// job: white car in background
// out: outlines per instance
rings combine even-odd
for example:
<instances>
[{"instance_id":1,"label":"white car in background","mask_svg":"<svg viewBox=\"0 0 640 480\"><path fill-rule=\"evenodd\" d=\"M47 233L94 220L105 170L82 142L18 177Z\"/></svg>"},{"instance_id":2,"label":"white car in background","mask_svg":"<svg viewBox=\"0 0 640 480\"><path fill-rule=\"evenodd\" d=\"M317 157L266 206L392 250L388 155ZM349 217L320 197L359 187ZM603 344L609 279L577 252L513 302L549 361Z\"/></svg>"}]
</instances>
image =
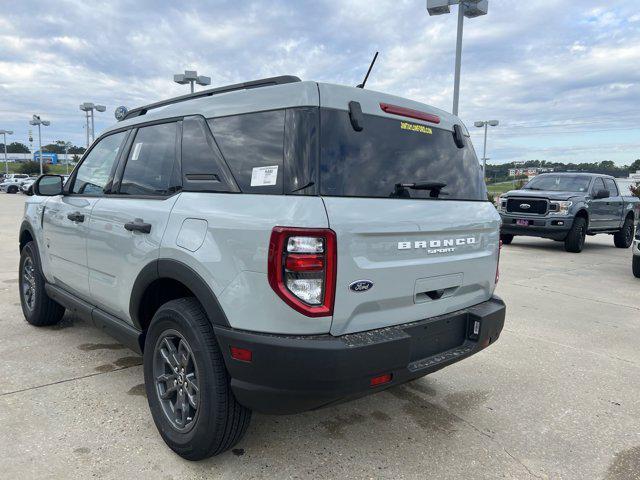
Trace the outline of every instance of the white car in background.
<instances>
[{"instance_id":1,"label":"white car in background","mask_svg":"<svg viewBox=\"0 0 640 480\"><path fill-rule=\"evenodd\" d=\"M12 193L14 194L18 192L22 183L30 178L27 174L10 174L4 177L6 178L0 184L0 192Z\"/></svg>"}]
</instances>

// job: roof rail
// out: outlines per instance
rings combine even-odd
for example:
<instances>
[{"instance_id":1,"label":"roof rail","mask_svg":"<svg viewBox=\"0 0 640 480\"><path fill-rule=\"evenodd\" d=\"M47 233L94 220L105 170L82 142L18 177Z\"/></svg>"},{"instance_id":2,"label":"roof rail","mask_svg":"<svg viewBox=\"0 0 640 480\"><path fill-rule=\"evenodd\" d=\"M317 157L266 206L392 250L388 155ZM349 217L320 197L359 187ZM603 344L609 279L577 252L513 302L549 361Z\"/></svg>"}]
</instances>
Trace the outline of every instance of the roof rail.
<instances>
[{"instance_id":1,"label":"roof rail","mask_svg":"<svg viewBox=\"0 0 640 480\"><path fill-rule=\"evenodd\" d=\"M231 85L204 90L164 100L130 110L121 120L125 120L146 114L149 110L185 101L208 96L240 90L292 83L301 81L299 77L290 75L285 75L255 80Z\"/></svg>"}]
</instances>

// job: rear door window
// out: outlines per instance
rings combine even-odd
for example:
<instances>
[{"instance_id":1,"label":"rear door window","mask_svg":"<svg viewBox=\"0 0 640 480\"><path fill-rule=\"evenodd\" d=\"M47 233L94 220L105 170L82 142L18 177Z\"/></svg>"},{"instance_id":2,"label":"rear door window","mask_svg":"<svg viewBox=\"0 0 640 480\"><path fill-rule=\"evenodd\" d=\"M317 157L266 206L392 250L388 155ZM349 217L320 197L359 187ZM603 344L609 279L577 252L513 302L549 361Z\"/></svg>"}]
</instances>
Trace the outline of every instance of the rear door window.
<instances>
[{"instance_id":1,"label":"rear door window","mask_svg":"<svg viewBox=\"0 0 640 480\"><path fill-rule=\"evenodd\" d=\"M464 148L457 148L452 131L427 126L417 123L369 115L364 115L363 131L355 131L350 122L348 112L330 109L321 109L320 193L327 196L384 197L432 199L428 190L407 189L398 194L396 185L429 182L440 182L446 184L438 197L439 200L487 200L486 189L478 160L469 139L464 137Z\"/></svg>"},{"instance_id":2,"label":"rear door window","mask_svg":"<svg viewBox=\"0 0 640 480\"><path fill-rule=\"evenodd\" d=\"M285 110L280 110L237 115L212 119L208 121L216 141L241 191L246 193L277 194L283 194L283 155Z\"/></svg>"},{"instance_id":3,"label":"rear door window","mask_svg":"<svg viewBox=\"0 0 640 480\"><path fill-rule=\"evenodd\" d=\"M175 176L177 124L173 122L149 126L138 129L129 152L120 187L119 193L129 195L143 195L162 196L170 194L177 188Z\"/></svg>"}]
</instances>

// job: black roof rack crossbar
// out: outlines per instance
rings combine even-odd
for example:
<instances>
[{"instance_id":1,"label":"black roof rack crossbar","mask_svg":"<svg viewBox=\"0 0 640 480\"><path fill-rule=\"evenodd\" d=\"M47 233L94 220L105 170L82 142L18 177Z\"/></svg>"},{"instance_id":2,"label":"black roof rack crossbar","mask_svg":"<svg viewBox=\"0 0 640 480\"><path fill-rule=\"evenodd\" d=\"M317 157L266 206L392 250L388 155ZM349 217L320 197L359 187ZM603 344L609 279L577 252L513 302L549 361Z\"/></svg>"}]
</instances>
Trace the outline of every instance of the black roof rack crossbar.
<instances>
[{"instance_id":1,"label":"black roof rack crossbar","mask_svg":"<svg viewBox=\"0 0 640 480\"><path fill-rule=\"evenodd\" d=\"M130 110L122 120L133 118L142 115L146 114L149 110L189 100L233 91L271 86L297 82L301 81L298 76L285 75L255 80L231 85L204 90L164 100Z\"/></svg>"}]
</instances>

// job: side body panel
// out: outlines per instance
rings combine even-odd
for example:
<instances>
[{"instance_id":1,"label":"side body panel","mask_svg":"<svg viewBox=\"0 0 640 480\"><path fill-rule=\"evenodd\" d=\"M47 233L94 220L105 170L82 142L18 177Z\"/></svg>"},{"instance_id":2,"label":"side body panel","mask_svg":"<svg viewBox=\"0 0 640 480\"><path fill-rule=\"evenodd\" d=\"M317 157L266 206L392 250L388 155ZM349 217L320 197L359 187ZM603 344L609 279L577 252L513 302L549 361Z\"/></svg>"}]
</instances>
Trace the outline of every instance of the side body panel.
<instances>
[{"instance_id":1,"label":"side body panel","mask_svg":"<svg viewBox=\"0 0 640 480\"><path fill-rule=\"evenodd\" d=\"M91 212L98 199L94 197L87 197L65 196L61 195L49 198L44 206L42 222L43 242L40 248L47 260L50 277L54 283L83 298L90 297L88 278L87 257L87 240L88 225ZM82 220L74 221L68 217L74 214L78 214Z\"/></svg>"},{"instance_id":2,"label":"side body panel","mask_svg":"<svg viewBox=\"0 0 640 480\"><path fill-rule=\"evenodd\" d=\"M160 259L169 258L186 264L199 274L209 285L219 301L231 327L251 331L288 334L312 334L329 332L332 317L309 318L290 308L270 287L267 276L268 264L268 249L272 229L276 226L291 226L311 228L328 228L328 222L322 199L318 197L183 192L175 203L159 254Z\"/></svg>"},{"instance_id":3,"label":"side body panel","mask_svg":"<svg viewBox=\"0 0 640 480\"><path fill-rule=\"evenodd\" d=\"M94 208L88 223L87 249L89 286L92 302L98 307L122 319L130 322L130 298L134 283L144 267L158 258L158 252L169 219L169 215L178 198L177 195L165 199L133 198L118 196L100 198ZM125 224L139 220L152 226L149 233L125 230Z\"/></svg>"}]
</instances>

